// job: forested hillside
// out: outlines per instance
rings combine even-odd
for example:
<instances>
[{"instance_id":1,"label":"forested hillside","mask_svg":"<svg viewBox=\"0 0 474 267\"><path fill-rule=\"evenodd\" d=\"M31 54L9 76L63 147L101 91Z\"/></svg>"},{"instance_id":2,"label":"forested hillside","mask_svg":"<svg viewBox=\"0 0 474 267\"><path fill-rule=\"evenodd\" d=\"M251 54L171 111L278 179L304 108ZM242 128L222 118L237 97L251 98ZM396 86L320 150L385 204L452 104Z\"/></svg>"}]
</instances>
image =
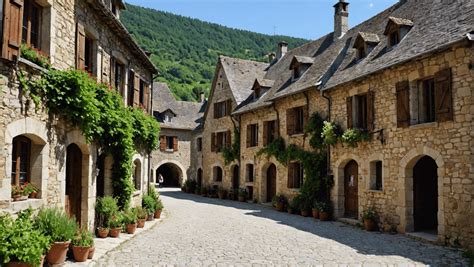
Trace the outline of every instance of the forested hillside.
<instances>
[{"instance_id":1,"label":"forested hillside","mask_svg":"<svg viewBox=\"0 0 474 267\"><path fill-rule=\"evenodd\" d=\"M177 98L184 100L197 100L200 91L208 93L213 76L218 55L224 55L246 59L262 61L268 61L267 55L276 50L277 43L282 40L288 41L290 48L303 44L307 40L280 36L271 36L240 30L233 29L219 25L155 10L131 5L127 5L127 9L121 13L121 19L124 24L144 49L153 53L152 60L161 72L160 81L167 82Z\"/></svg>"}]
</instances>

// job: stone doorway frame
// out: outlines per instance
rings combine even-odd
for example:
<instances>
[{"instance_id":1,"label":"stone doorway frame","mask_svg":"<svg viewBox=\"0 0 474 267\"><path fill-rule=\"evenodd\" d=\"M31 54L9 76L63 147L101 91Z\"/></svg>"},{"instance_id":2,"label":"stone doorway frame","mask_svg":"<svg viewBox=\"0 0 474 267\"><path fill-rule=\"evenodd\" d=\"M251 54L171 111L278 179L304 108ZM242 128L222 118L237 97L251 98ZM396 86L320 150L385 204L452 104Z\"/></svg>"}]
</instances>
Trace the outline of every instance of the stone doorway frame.
<instances>
[{"instance_id":1,"label":"stone doorway frame","mask_svg":"<svg viewBox=\"0 0 474 267\"><path fill-rule=\"evenodd\" d=\"M267 198L267 171L271 164L275 165L276 171L276 193L278 196L279 192L279 185L278 180L279 171L278 166L279 166L276 162L272 161L268 161L261 167L260 172L260 178L261 176L260 183L260 195L259 193L260 202L265 203Z\"/></svg>"},{"instance_id":2,"label":"stone doorway frame","mask_svg":"<svg viewBox=\"0 0 474 267\"><path fill-rule=\"evenodd\" d=\"M414 204L413 193L413 169L416 164L422 157L427 156L431 157L436 162L438 169L437 168L438 180L438 209L437 218L438 220L437 235L439 242L444 242L445 225L444 216L444 193L443 180L446 175L444 165L444 160L439 152L427 146L423 146L411 150L400 160L399 173L400 177L399 182L399 205L397 212L400 217L400 224L397 231L404 233L407 232L414 232L414 215L413 208Z\"/></svg>"},{"instance_id":3,"label":"stone doorway frame","mask_svg":"<svg viewBox=\"0 0 474 267\"><path fill-rule=\"evenodd\" d=\"M179 162L175 160L164 160L160 162L153 168L154 178L156 181L156 176L158 172L157 172L160 167L166 164L172 164L177 166L181 172L182 178L181 182L180 180L181 185L185 185L184 184L188 178L186 168L184 168L182 164ZM204 177L203 179L203 185L204 183Z\"/></svg>"},{"instance_id":4,"label":"stone doorway frame","mask_svg":"<svg viewBox=\"0 0 474 267\"><path fill-rule=\"evenodd\" d=\"M361 209L361 197L363 190L362 186L366 183L361 181L364 175L363 169L365 166L360 163L364 162L357 156L352 154L345 154L339 158L336 162L334 166L335 168L334 185L331 191L331 199L334 205L334 216L337 218L343 218L345 213L345 207L344 176L344 171L345 167L350 161L354 160L358 165L358 198L359 214Z\"/></svg>"}]
</instances>

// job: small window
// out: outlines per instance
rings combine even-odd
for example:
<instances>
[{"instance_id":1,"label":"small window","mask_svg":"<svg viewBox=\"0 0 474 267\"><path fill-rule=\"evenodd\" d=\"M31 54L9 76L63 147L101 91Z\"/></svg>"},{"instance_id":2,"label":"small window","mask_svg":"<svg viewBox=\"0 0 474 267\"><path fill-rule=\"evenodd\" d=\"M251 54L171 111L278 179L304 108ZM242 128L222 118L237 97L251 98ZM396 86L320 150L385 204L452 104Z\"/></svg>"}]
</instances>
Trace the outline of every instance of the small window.
<instances>
[{"instance_id":1,"label":"small window","mask_svg":"<svg viewBox=\"0 0 474 267\"><path fill-rule=\"evenodd\" d=\"M435 96L434 79L429 79L420 82L420 89L418 92L418 123L424 123L433 122L436 120L435 115Z\"/></svg>"},{"instance_id":2,"label":"small window","mask_svg":"<svg viewBox=\"0 0 474 267\"><path fill-rule=\"evenodd\" d=\"M400 42L400 38L399 31L397 30L394 31L389 34L389 43L390 47L392 47L396 45Z\"/></svg>"},{"instance_id":3,"label":"small window","mask_svg":"<svg viewBox=\"0 0 474 267\"><path fill-rule=\"evenodd\" d=\"M22 38L22 42L30 46L35 48L39 48L40 44L40 31L41 11L41 7L36 4L34 0L25 0L24 4L23 15Z\"/></svg>"},{"instance_id":4,"label":"small window","mask_svg":"<svg viewBox=\"0 0 474 267\"><path fill-rule=\"evenodd\" d=\"M271 143L276 139L278 134L277 131L277 126L276 128L277 121L275 120L271 121L268 121L264 122L264 145L267 145Z\"/></svg>"},{"instance_id":5,"label":"small window","mask_svg":"<svg viewBox=\"0 0 474 267\"><path fill-rule=\"evenodd\" d=\"M227 116L229 116L231 112L231 100L229 100L220 102L214 104L214 118L216 119L221 118Z\"/></svg>"},{"instance_id":6,"label":"small window","mask_svg":"<svg viewBox=\"0 0 474 267\"><path fill-rule=\"evenodd\" d=\"M133 178L134 186L135 190L141 190L141 163L138 159L134 161L134 165Z\"/></svg>"},{"instance_id":7,"label":"small window","mask_svg":"<svg viewBox=\"0 0 474 267\"><path fill-rule=\"evenodd\" d=\"M134 102L134 85L135 75L134 71L130 70L128 73L128 106L132 107Z\"/></svg>"},{"instance_id":8,"label":"small window","mask_svg":"<svg viewBox=\"0 0 474 267\"><path fill-rule=\"evenodd\" d=\"M299 107L287 110L287 127L288 135L300 134L304 133L304 129L306 117L305 112L306 114L306 108L304 107Z\"/></svg>"},{"instance_id":9,"label":"small window","mask_svg":"<svg viewBox=\"0 0 474 267\"><path fill-rule=\"evenodd\" d=\"M115 68L114 72L115 74L114 81L114 85L117 91L123 96L124 96L125 76L125 65L117 61L115 63Z\"/></svg>"},{"instance_id":10,"label":"small window","mask_svg":"<svg viewBox=\"0 0 474 267\"><path fill-rule=\"evenodd\" d=\"M200 152L202 151L202 138L200 137L201 138L197 138L196 143L197 141L197 151Z\"/></svg>"},{"instance_id":11,"label":"small window","mask_svg":"<svg viewBox=\"0 0 474 267\"><path fill-rule=\"evenodd\" d=\"M293 162L288 165L288 188L293 189L295 189L300 188L303 182L303 168L301 163L297 162Z\"/></svg>"},{"instance_id":12,"label":"small window","mask_svg":"<svg viewBox=\"0 0 474 267\"><path fill-rule=\"evenodd\" d=\"M253 147L258 146L258 124L252 124L247 126L247 147Z\"/></svg>"},{"instance_id":13,"label":"small window","mask_svg":"<svg viewBox=\"0 0 474 267\"><path fill-rule=\"evenodd\" d=\"M246 167L246 181L249 182L253 182L254 180L254 165L252 164L247 164Z\"/></svg>"},{"instance_id":14,"label":"small window","mask_svg":"<svg viewBox=\"0 0 474 267\"><path fill-rule=\"evenodd\" d=\"M139 87L139 102L142 106L145 105L145 82L142 80L140 80Z\"/></svg>"},{"instance_id":15,"label":"small window","mask_svg":"<svg viewBox=\"0 0 474 267\"><path fill-rule=\"evenodd\" d=\"M12 171L11 175L12 179L12 185L22 185L30 181L30 161L31 143L30 139L22 136L18 136L13 139L12 162Z\"/></svg>"},{"instance_id":16,"label":"small window","mask_svg":"<svg viewBox=\"0 0 474 267\"><path fill-rule=\"evenodd\" d=\"M84 62L85 70L90 73L93 74L94 74L94 70L95 66L94 61L94 40L87 35L86 34L85 43L85 51Z\"/></svg>"},{"instance_id":17,"label":"small window","mask_svg":"<svg viewBox=\"0 0 474 267\"><path fill-rule=\"evenodd\" d=\"M365 46L360 46L362 47L357 48L357 59L359 60L366 57L367 55L366 49Z\"/></svg>"},{"instance_id":18,"label":"small window","mask_svg":"<svg viewBox=\"0 0 474 267\"><path fill-rule=\"evenodd\" d=\"M222 168L221 168L217 166L213 168L214 170L214 181L218 182L222 182L223 174Z\"/></svg>"},{"instance_id":19,"label":"small window","mask_svg":"<svg viewBox=\"0 0 474 267\"><path fill-rule=\"evenodd\" d=\"M173 145L174 137L172 136L167 136L166 139L166 149L169 150L173 150Z\"/></svg>"},{"instance_id":20,"label":"small window","mask_svg":"<svg viewBox=\"0 0 474 267\"><path fill-rule=\"evenodd\" d=\"M364 95L358 95L353 98L354 102L354 109L355 113L354 114L354 118L353 127L357 128L358 129L367 129L367 94L362 94Z\"/></svg>"},{"instance_id":21,"label":"small window","mask_svg":"<svg viewBox=\"0 0 474 267\"><path fill-rule=\"evenodd\" d=\"M381 191L383 188L382 168L382 161L374 161L370 163L370 189L373 190Z\"/></svg>"}]
</instances>

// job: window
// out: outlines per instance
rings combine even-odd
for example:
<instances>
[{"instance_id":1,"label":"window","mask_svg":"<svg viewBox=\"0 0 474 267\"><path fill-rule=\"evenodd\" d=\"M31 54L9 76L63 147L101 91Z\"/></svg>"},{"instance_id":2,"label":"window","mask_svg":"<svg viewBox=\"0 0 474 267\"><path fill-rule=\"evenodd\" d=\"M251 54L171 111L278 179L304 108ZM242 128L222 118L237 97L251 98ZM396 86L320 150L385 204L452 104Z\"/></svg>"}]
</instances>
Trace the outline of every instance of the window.
<instances>
[{"instance_id":1,"label":"window","mask_svg":"<svg viewBox=\"0 0 474 267\"><path fill-rule=\"evenodd\" d=\"M307 120L307 107L305 106L303 107L299 107L287 110L287 131L288 135L302 134L304 131L304 127Z\"/></svg>"},{"instance_id":2,"label":"window","mask_svg":"<svg viewBox=\"0 0 474 267\"><path fill-rule=\"evenodd\" d=\"M389 46L392 47L398 44L400 41L399 31L397 30L394 31L389 34Z\"/></svg>"},{"instance_id":3,"label":"window","mask_svg":"<svg viewBox=\"0 0 474 267\"><path fill-rule=\"evenodd\" d=\"M222 152L222 149L227 147L228 148L232 147L231 146L231 134L230 130L224 132L211 133L211 151L214 152L218 152L216 153Z\"/></svg>"},{"instance_id":4,"label":"window","mask_svg":"<svg viewBox=\"0 0 474 267\"><path fill-rule=\"evenodd\" d=\"M142 80L140 80L139 89L139 103L144 106L145 104L145 82Z\"/></svg>"},{"instance_id":5,"label":"window","mask_svg":"<svg viewBox=\"0 0 474 267\"><path fill-rule=\"evenodd\" d=\"M278 136L277 127L277 121L275 120L271 121L265 121L264 124L263 141L263 145L267 145L274 141L277 137Z\"/></svg>"},{"instance_id":6,"label":"window","mask_svg":"<svg viewBox=\"0 0 474 267\"><path fill-rule=\"evenodd\" d=\"M165 152L163 151L170 152L174 152L178 151L178 137L174 136L160 136L160 151Z\"/></svg>"},{"instance_id":7,"label":"window","mask_svg":"<svg viewBox=\"0 0 474 267\"><path fill-rule=\"evenodd\" d=\"M372 131L373 127L374 92L370 91L368 93L352 96L347 99L347 128L353 128Z\"/></svg>"},{"instance_id":8,"label":"window","mask_svg":"<svg viewBox=\"0 0 474 267\"><path fill-rule=\"evenodd\" d=\"M173 147L174 137L170 136L167 136L166 139L166 149L169 150L173 150Z\"/></svg>"},{"instance_id":9,"label":"window","mask_svg":"<svg viewBox=\"0 0 474 267\"><path fill-rule=\"evenodd\" d=\"M297 162L293 162L288 164L288 188L292 189L299 188L300 188L303 182L303 168L301 163Z\"/></svg>"},{"instance_id":10,"label":"window","mask_svg":"<svg viewBox=\"0 0 474 267\"><path fill-rule=\"evenodd\" d=\"M227 116L229 116L231 112L231 107L232 103L231 100L229 100L220 102L214 104L214 118L216 119L221 118Z\"/></svg>"},{"instance_id":11,"label":"window","mask_svg":"<svg viewBox=\"0 0 474 267\"><path fill-rule=\"evenodd\" d=\"M435 96L434 83L434 79L429 79L420 82L420 90L416 91L418 92L418 123L426 123L435 121Z\"/></svg>"},{"instance_id":12,"label":"window","mask_svg":"<svg viewBox=\"0 0 474 267\"><path fill-rule=\"evenodd\" d=\"M359 59L359 60L367 56L366 50L365 46L360 46L362 47L357 48L357 59Z\"/></svg>"},{"instance_id":13,"label":"window","mask_svg":"<svg viewBox=\"0 0 474 267\"><path fill-rule=\"evenodd\" d=\"M30 163L31 143L30 139L23 136L18 136L13 139L12 160L12 185L22 185L30 181Z\"/></svg>"},{"instance_id":14,"label":"window","mask_svg":"<svg viewBox=\"0 0 474 267\"><path fill-rule=\"evenodd\" d=\"M381 191L383 188L382 168L382 161L372 161L374 162L370 162L370 189L373 190Z\"/></svg>"},{"instance_id":15,"label":"window","mask_svg":"<svg viewBox=\"0 0 474 267\"><path fill-rule=\"evenodd\" d=\"M134 162L134 166L133 177L134 187L136 191L141 190L141 164L140 160L136 159Z\"/></svg>"},{"instance_id":16,"label":"window","mask_svg":"<svg viewBox=\"0 0 474 267\"><path fill-rule=\"evenodd\" d=\"M3 36L3 20L4 14L3 9L4 5L3 1L5 0L0 0L0 36Z\"/></svg>"},{"instance_id":17,"label":"window","mask_svg":"<svg viewBox=\"0 0 474 267\"><path fill-rule=\"evenodd\" d=\"M297 67L294 67L293 72L293 78L294 80L298 79L301 75L300 67L299 66L295 66Z\"/></svg>"},{"instance_id":18,"label":"window","mask_svg":"<svg viewBox=\"0 0 474 267\"><path fill-rule=\"evenodd\" d=\"M197 151L200 152L202 151L202 138L200 137L201 138L197 138L196 143L197 141Z\"/></svg>"},{"instance_id":19,"label":"window","mask_svg":"<svg viewBox=\"0 0 474 267\"><path fill-rule=\"evenodd\" d=\"M134 100L134 87L135 75L134 71L130 70L128 73L128 106L133 106Z\"/></svg>"},{"instance_id":20,"label":"window","mask_svg":"<svg viewBox=\"0 0 474 267\"><path fill-rule=\"evenodd\" d=\"M258 146L258 124L252 124L247 126L247 147L253 147Z\"/></svg>"},{"instance_id":21,"label":"window","mask_svg":"<svg viewBox=\"0 0 474 267\"><path fill-rule=\"evenodd\" d=\"M93 39L86 35L85 44L85 70L89 72L90 73L94 73L93 51L93 47L94 43Z\"/></svg>"},{"instance_id":22,"label":"window","mask_svg":"<svg viewBox=\"0 0 474 267\"><path fill-rule=\"evenodd\" d=\"M214 181L218 182L222 182L223 174L222 168L221 168L217 166L213 168L214 170L214 177L213 175Z\"/></svg>"},{"instance_id":23,"label":"window","mask_svg":"<svg viewBox=\"0 0 474 267\"><path fill-rule=\"evenodd\" d=\"M41 11L41 7L36 4L34 0L25 0L24 4L23 15L22 38L22 42L30 46L35 48L39 48L40 44L40 31Z\"/></svg>"},{"instance_id":24,"label":"window","mask_svg":"<svg viewBox=\"0 0 474 267\"><path fill-rule=\"evenodd\" d=\"M125 74L125 65L117 61L115 61L115 68L114 72L115 74L114 81L114 85L117 91L123 96L124 96Z\"/></svg>"},{"instance_id":25,"label":"window","mask_svg":"<svg viewBox=\"0 0 474 267\"><path fill-rule=\"evenodd\" d=\"M254 165L252 164L247 164L246 167L246 181L249 182L253 182L254 180Z\"/></svg>"}]
</instances>

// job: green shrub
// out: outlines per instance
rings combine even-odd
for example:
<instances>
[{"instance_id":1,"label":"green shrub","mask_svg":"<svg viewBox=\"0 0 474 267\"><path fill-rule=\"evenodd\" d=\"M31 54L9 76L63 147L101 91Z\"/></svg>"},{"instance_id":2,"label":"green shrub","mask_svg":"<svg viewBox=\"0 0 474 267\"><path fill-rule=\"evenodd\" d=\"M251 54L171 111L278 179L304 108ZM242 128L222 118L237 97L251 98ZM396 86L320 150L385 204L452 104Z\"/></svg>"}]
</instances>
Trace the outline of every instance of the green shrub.
<instances>
[{"instance_id":1,"label":"green shrub","mask_svg":"<svg viewBox=\"0 0 474 267\"><path fill-rule=\"evenodd\" d=\"M341 131L339 126L336 124L331 122L325 121L324 121L323 125L324 125L322 129L321 136L325 145L329 145L333 146L334 145L338 142L340 134Z\"/></svg>"},{"instance_id":2,"label":"green shrub","mask_svg":"<svg viewBox=\"0 0 474 267\"><path fill-rule=\"evenodd\" d=\"M94 243L94 241L92 233L85 229L81 229L76 235L72 242L73 246L82 247L93 247Z\"/></svg>"},{"instance_id":3,"label":"green shrub","mask_svg":"<svg viewBox=\"0 0 474 267\"><path fill-rule=\"evenodd\" d=\"M124 225L123 224L124 217L122 212L118 212L112 216L109 221L109 227L113 229L116 228L120 228Z\"/></svg>"},{"instance_id":4,"label":"green shrub","mask_svg":"<svg viewBox=\"0 0 474 267\"><path fill-rule=\"evenodd\" d=\"M240 188L238 194L239 197L245 197L245 199L248 195L247 189L245 188Z\"/></svg>"},{"instance_id":5,"label":"green shrub","mask_svg":"<svg viewBox=\"0 0 474 267\"><path fill-rule=\"evenodd\" d=\"M281 194L282 195L275 195L272 199L272 203L273 207L276 207L277 203L279 203L285 206L289 205L288 204L288 201L286 197L285 196Z\"/></svg>"},{"instance_id":6,"label":"green shrub","mask_svg":"<svg viewBox=\"0 0 474 267\"><path fill-rule=\"evenodd\" d=\"M142 206L148 213L149 214L153 214L156 210L156 202L151 196L147 195L145 195L142 200Z\"/></svg>"},{"instance_id":7,"label":"green shrub","mask_svg":"<svg viewBox=\"0 0 474 267\"><path fill-rule=\"evenodd\" d=\"M146 213L148 213L144 208L140 207L136 207L135 210L136 208L137 218L140 219L146 219L148 214Z\"/></svg>"},{"instance_id":8,"label":"green shrub","mask_svg":"<svg viewBox=\"0 0 474 267\"><path fill-rule=\"evenodd\" d=\"M370 220L377 221L378 219L378 214L374 208L372 206L365 211L363 212L362 219L365 220Z\"/></svg>"},{"instance_id":9,"label":"green shrub","mask_svg":"<svg viewBox=\"0 0 474 267\"><path fill-rule=\"evenodd\" d=\"M110 220L119 210L118 206L117 201L115 198L108 196L105 197L96 199L96 204L95 209L98 219L98 226L101 227L105 227L103 228L109 227L109 222Z\"/></svg>"},{"instance_id":10,"label":"green shrub","mask_svg":"<svg viewBox=\"0 0 474 267\"><path fill-rule=\"evenodd\" d=\"M159 211L163 210L164 207L161 200L159 198L156 202L156 210Z\"/></svg>"},{"instance_id":11,"label":"green shrub","mask_svg":"<svg viewBox=\"0 0 474 267\"><path fill-rule=\"evenodd\" d=\"M39 50L29 47L25 44L20 45L20 51L21 57L30 61L45 69L50 69L51 67L50 61L48 56L44 54Z\"/></svg>"},{"instance_id":12,"label":"green shrub","mask_svg":"<svg viewBox=\"0 0 474 267\"><path fill-rule=\"evenodd\" d=\"M65 212L57 208L49 208L40 210L36 218L34 223L35 227L41 231L42 233L50 238L52 242L65 242L69 241L73 239L76 233L77 229L77 224L74 218L70 218Z\"/></svg>"},{"instance_id":13,"label":"green shrub","mask_svg":"<svg viewBox=\"0 0 474 267\"><path fill-rule=\"evenodd\" d=\"M39 266L42 256L46 253L50 246L51 242L49 237L39 230L35 228L31 216L32 211L31 209L20 213L17 219L13 220L10 215L4 215L0 216L0 266L11 261L18 261L27 263L35 266Z\"/></svg>"},{"instance_id":14,"label":"green shrub","mask_svg":"<svg viewBox=\"0 0 474 267\"><path fill-rule=\"evenodd\" d=\"M150 195L153 199L158 200L160 195L159 194L156 190L155 187L150 185L148 189L148 195Z\"/></svg>"},{"instance_id":15,"label":"green shrub","mask_svg":"<svg viewBox=\"0 0 474 267\"><path fill-rule=\"evenodd\" d=\"M343 134L341 140L342 138L342 142L350 147L354 148L357 147L359 142L363 141L367 141L371 138L370 137L369 133L356 129L347 129Z\"/></svg>"},{"instance_id":16,"label":"green shrub","mask_svg":"<svg viewBox=\"0 0 474 267\"><path fill-rule=\"evenodd\" d=\"M126 224L133 224L137 223L138 217L137 213L137 209L135 208L131 208L133 209L126 210L123 214L123 223Z\"/></svg>"}]
</instances>

